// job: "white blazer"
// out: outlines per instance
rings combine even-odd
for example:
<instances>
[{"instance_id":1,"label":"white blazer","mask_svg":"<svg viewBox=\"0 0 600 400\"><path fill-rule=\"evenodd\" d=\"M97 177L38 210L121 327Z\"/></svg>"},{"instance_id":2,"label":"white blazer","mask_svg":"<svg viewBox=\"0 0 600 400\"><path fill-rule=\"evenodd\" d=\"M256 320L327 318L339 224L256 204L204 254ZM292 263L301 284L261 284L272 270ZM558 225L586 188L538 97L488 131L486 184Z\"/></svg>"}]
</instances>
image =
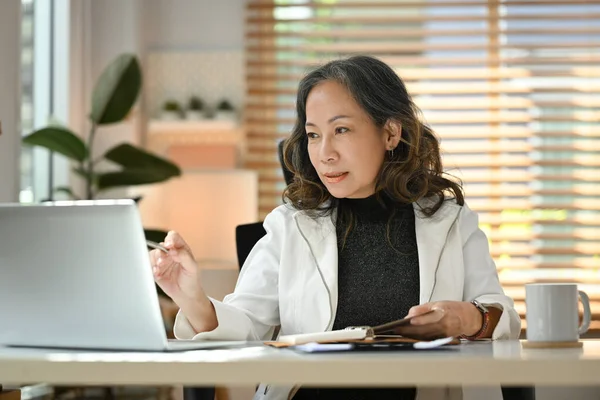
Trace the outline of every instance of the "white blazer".
<instances>
[{"instance_id":1,"label":"white blazer","mask_svg":"<svg viewBox=\"0 0 600 400\"><path fill-rule=\"evenodd\" d=\"M213 331L196 334L185 317L179 312L173 329L178 339L269 340L275 326L281 325L281 334L294 334L332 330L338 299L338 253L336 229L331 216L312 218L288 205L281 205L266 217L264 224L267 233L254 247L243 266L234 291L221 302L212 299L218 320L218 327ZM500 285L495 265L490 255L486 236L478 227L478 216L465 205L461 207L452 201L446 201L433 217L425 217L415 203L415 223L420 275L420 303L445 300L468 301L475 299L484 304L500 306L504 311L493 333L492 339L518 338L521 323L512 300L505 295ZM292 387L272 387L260 387L254 399L288 399ZM444 398L448 396L427 395L426 391L419 390L418 398ZM427 199L420 204L427 204Z\"/></svg>"}]
</instances>

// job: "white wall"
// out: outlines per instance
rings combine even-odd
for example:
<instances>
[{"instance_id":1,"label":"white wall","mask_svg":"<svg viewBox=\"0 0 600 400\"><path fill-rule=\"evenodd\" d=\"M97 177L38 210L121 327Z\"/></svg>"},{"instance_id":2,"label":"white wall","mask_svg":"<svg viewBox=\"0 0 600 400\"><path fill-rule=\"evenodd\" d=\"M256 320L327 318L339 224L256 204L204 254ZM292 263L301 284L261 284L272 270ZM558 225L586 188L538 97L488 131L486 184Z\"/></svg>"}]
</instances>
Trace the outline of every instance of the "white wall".
<instances>
[{"instance_id":1,"label":"white wall","mask_svg":"<svg viewBox=\"0 0 600 400\"><path fill-rule=\"evenodd\" d=\"M19 72L20 62L20 37L21 5L20 0L2 0L0 5L0 118L3 133L0 137L0 202L12 202L18 200L19 186L20 118L20 76Z\"/></svg>"},{"instance_id":2,"label":"white wall","mask_svg":"<svg viewBox=\"0 0 600 400\"><path fill-rule=\"evenodd\" d=\"M149 50L242 50L244 45L244 24L246 0L144 0L144 25L145 47Z\"/></svg>"}]
</instances>

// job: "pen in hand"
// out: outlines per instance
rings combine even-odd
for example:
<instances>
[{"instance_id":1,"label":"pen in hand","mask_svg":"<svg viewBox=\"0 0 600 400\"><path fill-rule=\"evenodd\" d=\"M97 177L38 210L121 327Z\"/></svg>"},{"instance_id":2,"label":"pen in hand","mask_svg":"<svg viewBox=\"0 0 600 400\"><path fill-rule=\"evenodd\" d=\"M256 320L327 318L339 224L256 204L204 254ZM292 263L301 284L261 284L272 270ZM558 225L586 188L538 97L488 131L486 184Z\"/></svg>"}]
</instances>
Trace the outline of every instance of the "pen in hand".
<instances>
[{"instance_id":1,"label":"pen in hand","mask_svg":"<svg viewBox=\"0 0 600 400\"><path fill-rule=\"evenodd\" d=\"M148 247L160 250L165 253L167 254L169 253L168 249L158 243L154 242L155 241L146 240L146 243Z\"/></svg>"}]
</instances>

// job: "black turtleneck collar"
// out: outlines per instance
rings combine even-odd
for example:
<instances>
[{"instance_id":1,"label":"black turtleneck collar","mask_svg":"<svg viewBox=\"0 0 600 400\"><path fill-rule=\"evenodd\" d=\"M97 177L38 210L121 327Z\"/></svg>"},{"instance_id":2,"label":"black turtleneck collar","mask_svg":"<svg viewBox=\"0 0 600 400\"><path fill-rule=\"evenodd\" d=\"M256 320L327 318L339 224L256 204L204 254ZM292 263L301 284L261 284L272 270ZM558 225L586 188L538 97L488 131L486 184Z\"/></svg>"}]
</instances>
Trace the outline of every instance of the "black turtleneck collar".
<instances>
[{"instance_id":1,"label":"black turtleneck collar","mask_svg":"<svg viewBox=\"0 0 600 400\"><path fill-rule=\"evenodd\" d=\"M398 213L408 211L412 212L413 210L411 203L404 204L395 202L386 194L383 192L379 192L365 198L346 198L340 199L340 206L342 207L351 209L354 215L360 219L375 220L382 218L387 219L394 210Z\"/></svg>"}]
</instances>

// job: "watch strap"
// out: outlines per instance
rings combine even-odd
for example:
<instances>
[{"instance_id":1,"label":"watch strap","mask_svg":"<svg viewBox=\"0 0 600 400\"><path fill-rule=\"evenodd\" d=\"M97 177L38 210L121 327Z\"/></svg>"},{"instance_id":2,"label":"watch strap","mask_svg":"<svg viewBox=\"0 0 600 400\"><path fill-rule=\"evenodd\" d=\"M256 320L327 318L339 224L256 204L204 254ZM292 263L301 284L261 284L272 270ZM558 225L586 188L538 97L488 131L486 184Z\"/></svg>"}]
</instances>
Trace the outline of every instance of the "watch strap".
<instances>
[{"instance_id":1,"label":"watch strap","mask_svg":"<svg viewBox=\"0 0 600 400\"><path fill-rule=\"evenodd\" d=\"M464 334L459 337L471 341L479 339L483 337L487 331L490 323L490 314L488 309L475 300L470 302L481 312L482 316L482 326L480 330L473 335L469 336Z\"/></svg>"}]
</instances>

